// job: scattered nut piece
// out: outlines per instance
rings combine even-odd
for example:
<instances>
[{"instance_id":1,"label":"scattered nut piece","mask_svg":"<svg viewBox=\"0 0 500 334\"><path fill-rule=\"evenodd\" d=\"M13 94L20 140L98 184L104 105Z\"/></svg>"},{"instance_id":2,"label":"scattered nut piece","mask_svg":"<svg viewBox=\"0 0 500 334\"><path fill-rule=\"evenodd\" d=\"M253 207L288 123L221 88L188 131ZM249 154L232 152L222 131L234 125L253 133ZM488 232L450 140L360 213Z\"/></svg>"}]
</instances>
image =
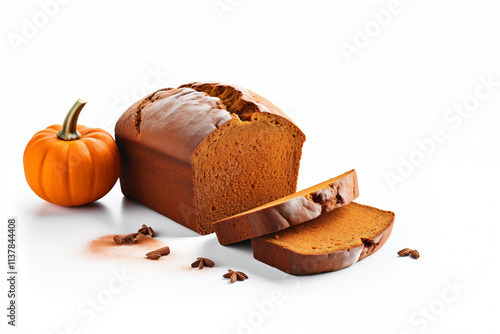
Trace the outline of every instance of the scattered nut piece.
<instances>
[{"instance_id":1,"label":"scattered nut piece","mask_svg":"<svg viewBox=\"0 0 500 334\"><path fill-rule=\"evenodd\" d=\"M401 250L397 253L400 256L406 256L410 255L410 252L413 251L409 248L405 248Z\"/></svg>"},{"instance_id":2,"label":"scattered nut piece","mask_svg":"<svg viewBox=\"0 0 500 334\"><path fill-rule=\"evenodd\" d=\"M116 234L113 238L113 239L115 243L120 245L121 244L124 242L124 239L121 237L117 235Z\"/></svg>"},{"instance_id":3,"label":"scattered nut piece","mask_svg":"<svg viewBox=\"0 0 500 334\"><path fill-rule=\"evenodd\" d=\"M228 273L224 274L223 277L226 278L230 278L230 282L233 283L237 281L238 280L243 281L246 279L248 279L248 276L244 273L240 271L234 271L230 269L228 269Z\"/></svg>"},{"instance_id":4,"label":"scattered nut piece","mask_svg":"<svg viewBox=\"0 0 500 334\"><path fill-rule=\"evenodd\" d=\"M147 234L147 227L144 223L142 226L138 231L139 233L143 234Z\"/></svg>"},{"instance_id":5,"label":"scattered nut piece","mask_svg":"<svg viewBox=\"0 0 500 334\"><path fill-rule=\"evenodd\" d=\"M211 260L206 258L198 257L196 261L191 264L191 267L194 268L198 267L198 269L202 270L205 266L208 267L212 267L216 264Z\"/></svg>"},{"instance_id":6,"label":"scattered nut piece","mask_svg":"<svg viewBox=\"0 0 500 334\"><path fill-rule=\"evenodd\" d=\"M162 256L168 255L170 253L170 249L169 246L166 246L159 249L146 253L146 257L148 258L157 260L158 259Z\"/></svg>"},{"instance_id":7,"label":"scattered nut piece","mask_svg":"<svg viewBox=\"0 0 500 334\"><path fill-rule=\"evenodd\" d=\"M137 231L140 233L145 235L149 235L151 237L155 236L154 235L154 230L150 227L146 226L148 225L143 224L141 228Z\"/></svg>"},{"instance_id":8,"label":"scattered nut piece","mask_svg":"<svg viewBox=\"0 0 500 334\"><path fill-rule=\"evenodd\" d=\"M404 256L402 257L408 256L408 255L414 259L418 259L420 256L419 252L416 250L408 248L401 249L398 253L399 256Z\"/></svg>"},{"instance_id":9,"label":"scattered nut piece","mask_svg":"<svg viewBox=\"0 0 500 334\"><path fill-rule=\"evenodd\" d=\"M133 243L137 242L137 237L139 233L133 233L129 234L122 238L124 239L126 243Z\"/></svg>"},{"instance_id":10,"label":"scattered nut piece","mask_svg":"<svg viewBox=\"0 0 500 334\"><path fill-rule=\"evenodd\" d=\"M139 233L133 233L123 236L115 235L113 238L114 242L120 245L126 243L134 243L138 240L136 238L138 234Z\"/></svg>"},{"instance_id":11,"label":"scattered nut piece","mask_svg":"<svg viewBox=\"0 0 500 334\"><path fill-rule=\"evenodd\" d=\"M421 256L420 255L418 251L416 250L411 250L410 255L412 258L417 259Z\"/></svg>"},{"instance_id":12,"label":"scattered nut piece","mask_svg":"<svg viewBox=\"0 0 500 334\"><path fill-rule=\"evenodd\" d=\"M153 253L148 253L146 254L147 258L154 260L158 260L162 255L159 253L151 252Z\"/></svg>"}]
</instances>

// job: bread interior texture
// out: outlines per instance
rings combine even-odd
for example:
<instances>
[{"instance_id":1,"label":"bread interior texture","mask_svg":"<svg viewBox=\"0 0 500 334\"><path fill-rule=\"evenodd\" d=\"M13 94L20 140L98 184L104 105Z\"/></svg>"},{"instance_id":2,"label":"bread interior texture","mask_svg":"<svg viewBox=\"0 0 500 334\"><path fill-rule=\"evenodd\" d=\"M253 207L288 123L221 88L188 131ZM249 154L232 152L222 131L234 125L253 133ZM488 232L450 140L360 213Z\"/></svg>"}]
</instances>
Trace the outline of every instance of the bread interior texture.
<instances>
[{"instance_id":1,"label":"bread interior texture","mask_svg":"<svg viewBox=\"0 0 500 334\"><path fill-rule=\"evenodd\" d=\"M312 220L266 236L264 238L273 243L301 254L314 254L331 253L336 251L347 250L361 246L369 246L376 242L377 237L389 227L394 222L394 213L359 204L354 202L347 205L323 214Z\"/></svg>"},{"instance_id":2,"label":"bread interior texture","mask_svg":"<svg viewBox=\"0 0 500 334\"><path fill-rule=\"evenodd\" d=\"M302 146L305 138L302 132L289 119L270 113L256 111L255 105L242 100L238 91L228 88L221 90L217 87L202 87L196 88L212 96L219 97L229 112L234 115L234 119L226 123L203 140L194 153L191 160L195 193L195 201L198 208L197 217L199 228L204 234L213 232L211 223L291 194L296 191L297 180Z\"/></svg>"}]
</instances>

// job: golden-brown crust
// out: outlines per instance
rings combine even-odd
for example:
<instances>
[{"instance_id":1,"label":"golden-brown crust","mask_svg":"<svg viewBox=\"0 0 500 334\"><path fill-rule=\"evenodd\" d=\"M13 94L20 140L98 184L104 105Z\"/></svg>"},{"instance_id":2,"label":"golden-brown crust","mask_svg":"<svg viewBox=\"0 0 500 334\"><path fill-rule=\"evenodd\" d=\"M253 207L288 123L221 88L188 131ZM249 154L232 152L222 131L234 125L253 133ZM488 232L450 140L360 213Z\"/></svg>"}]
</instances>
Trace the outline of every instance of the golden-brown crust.
<instances>
[{"instance_id":1,"label":"golden-brown crust","mask_svg":"<svg viewBox=\"0 0 500 334\"><path fill-rule=\"evenodd\" d=\"M115 130L117 138L123 138L139 142L143 145L162 154L168 155L172 158L186 163L190 163L191 156L203 139L223 124L234 119L219 99L189 88L180 88L176 89L161 89L137 102L133 105L121 116L116 125Z\"/></svg>"}]
</instances>

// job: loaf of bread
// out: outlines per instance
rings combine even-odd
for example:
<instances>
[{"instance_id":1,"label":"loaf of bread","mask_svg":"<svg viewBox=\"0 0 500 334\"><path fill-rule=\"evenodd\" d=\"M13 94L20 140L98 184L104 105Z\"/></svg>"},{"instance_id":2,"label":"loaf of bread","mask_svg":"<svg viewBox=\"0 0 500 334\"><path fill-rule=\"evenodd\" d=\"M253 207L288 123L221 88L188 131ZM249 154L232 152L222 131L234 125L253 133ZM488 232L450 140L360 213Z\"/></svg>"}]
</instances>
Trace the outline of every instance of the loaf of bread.
<instances>
[{"instance_id":1,"label":"loaf of bread","mask_svg":"<svg viewBox=\"0 0 500 334\"><path fill-rule=\"evenodd\" d=\"M347 267L377 251L388 239L392 230L395 216L393 212L385 211L351 202L352 203L333 210L307 222L286 229L281 231L252 239L252 246L254 258L287 273L295 275L305 275L337 270Z\"/></svg>"},{"instance_id":2,"label":"loaf of bread","mask_svg":"<svg viewBox=\"0 0 500 334\"><path fill-rule=\"evenodd\" d=\"M297 225L317 217L321 214L350 203L359 196L358 184L355 169L339 176L293 194L255 208L216 222L212 224L220 244L225 245L279 231L294 225Z\"/></svg>"},{"instance_id":3,"label":"loaf of bread","mask_svg":"<svg viewBox=\"0 0 500 334\"><path fill-rule=\"evenodd\" d=\"M213 233L211 223L272 201L295 192L302 148L305 137L298 127L278 108L262 97L248 90L235 86L216 83L191 83L175 89L171 88L162 89L149 95L132 105L119 119L115 128L115 135L122 161L120 181L122 191L125 196L137 200L152 209L201 234Z\"/></svg>"}]
</instances>

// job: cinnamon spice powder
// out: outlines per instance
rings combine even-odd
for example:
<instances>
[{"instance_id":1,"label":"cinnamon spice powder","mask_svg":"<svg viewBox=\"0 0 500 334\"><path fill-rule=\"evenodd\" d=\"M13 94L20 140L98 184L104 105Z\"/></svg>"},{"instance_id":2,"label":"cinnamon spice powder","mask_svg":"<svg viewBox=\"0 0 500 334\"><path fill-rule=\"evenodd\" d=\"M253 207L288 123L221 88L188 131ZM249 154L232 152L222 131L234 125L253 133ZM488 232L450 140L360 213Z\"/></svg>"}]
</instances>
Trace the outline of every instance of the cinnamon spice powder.
<instances>
[{"instance_id":1,"label":"cinnamon spice powder","mask_svg":"<svg viewBox=\"0 0 500 334\"><path fill-rule=\"evenodd\" d=\"M100 237L90 242L85 250L85 253L103 258L126 259L144 259L144 254L158 248L164 246L163 242L140 233L137 237L137 242L132 244L117 244L112 238L117 234L112 234ZM125 236L124 234L119 236Z\"/></svg>"}]
</instances>

